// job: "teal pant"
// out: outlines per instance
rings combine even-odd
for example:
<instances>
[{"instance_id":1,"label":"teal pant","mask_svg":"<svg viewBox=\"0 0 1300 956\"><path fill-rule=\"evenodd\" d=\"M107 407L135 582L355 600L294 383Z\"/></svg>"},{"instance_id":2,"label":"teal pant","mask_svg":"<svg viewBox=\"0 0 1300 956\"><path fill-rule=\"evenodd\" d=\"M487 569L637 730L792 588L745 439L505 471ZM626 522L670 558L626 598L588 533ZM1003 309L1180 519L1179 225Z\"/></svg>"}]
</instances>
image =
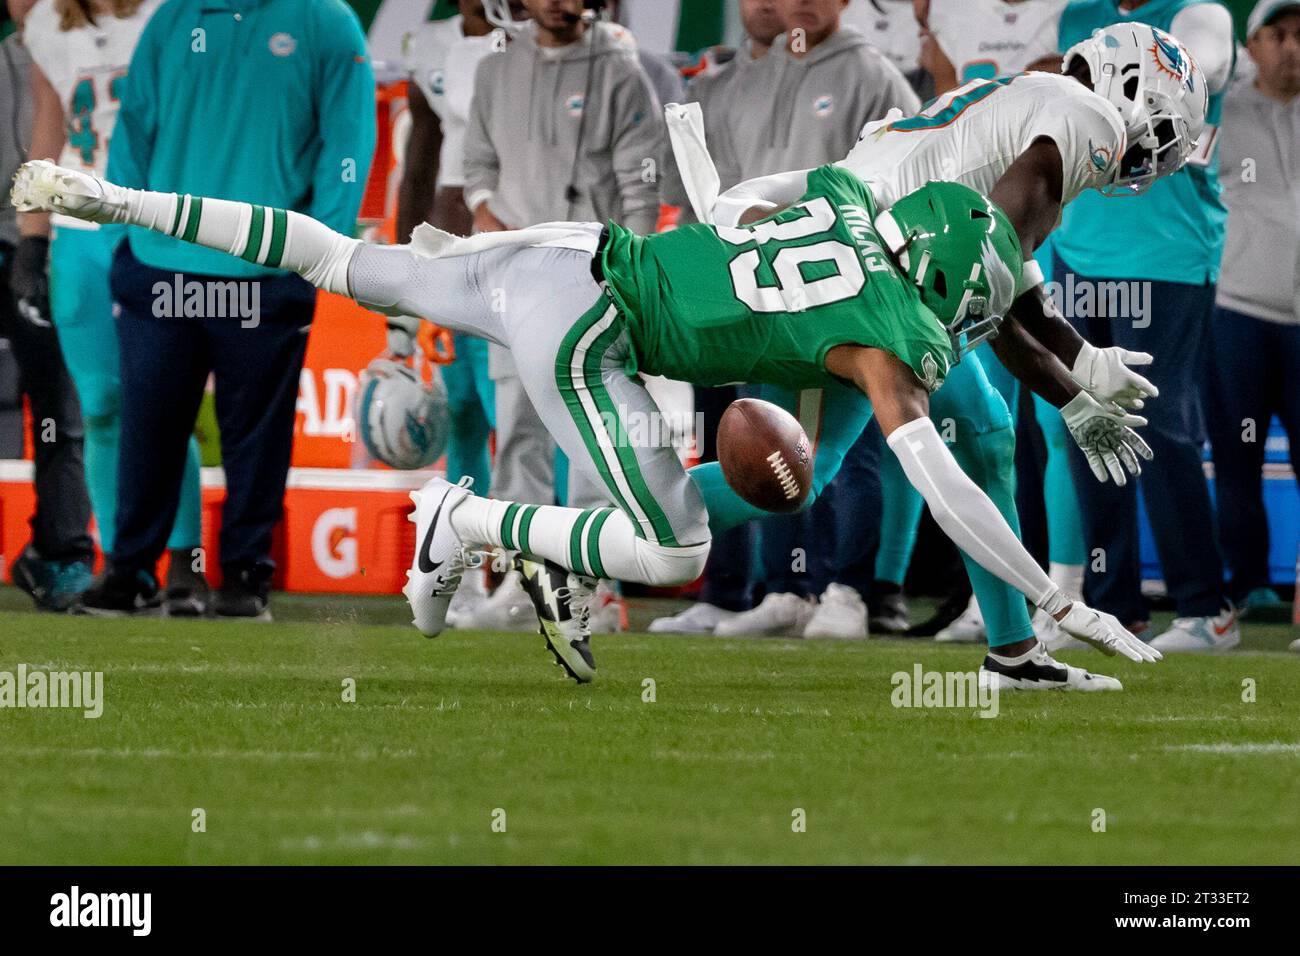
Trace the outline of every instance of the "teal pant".
<instances>
[{"instance_id":1,"label":"teal pant","mask_svg":"<svg viewBox=\"0 0 1300 956\"><path fill-rule=\"evenodd\" d=\"M456 359L451 363L441 367L442 378L447 392L450 415L450 431L446 452L448 478L454 481L467 474L473 478L472 488L479 494L486 494L490 486L491 466L488 443L490 431L495 425L495 389L488 373L488 344L486 340L456 333L454 340Z\"/></svg>"},{"instance_id":2,"label":"teal pant","mask_svg":"<svg viewBox=\"0 0 1300 956\"><path fill-rule=\"evenodd\" d=\"M998 393L991 387L977 356L968 355L953 369L944 385L931 398L931 417L942 437L948 440L958 462L971 479L986 492L1016 533L1020 530L1014 502L1014 431L1009 411ZM813 487L805 506L834 478L845 456L873 414L868 399L856 390L840 384L821 390L806 390L800 393L765 387L760 394L797 415L815 445ZM1024 596L963 555L972 584L986 620L990 646L1003 646L1032 636L1032 630ZM725 482L719 464L713 461L690 470L703 495L709 512L710 530L715 534L746 521L769 515L740 499ZM892 454L883 456L882 481L888 488L890 468L911 488ZM895 486L894 495L919 519L922 500L916 492L905 498ZM887 492L884 505L888 516L891 501ZM910 534L915 538L915 520Z\"/></svg>"},{"instance_id":3,"label":"teal pant","mask_svg":"<svg viewBox=\"0 0 1300 956\"><path fill-rule=\"evenodd\" d=\"M50 290L51 312L66 365L77 389L85 428L84 453L87 484L99 532L101 549L106 555L113 550L117 504L121 392L118 343L109 284L110 257L122 231L109 228L95 230L56 228L50 247ZM183 480L181 503L167 547L190 550L201 545L201 513L200 462L197 442L191 439ZM160 355L157 362L165 369L168 356Z\"/></svg>"}]
</instances>

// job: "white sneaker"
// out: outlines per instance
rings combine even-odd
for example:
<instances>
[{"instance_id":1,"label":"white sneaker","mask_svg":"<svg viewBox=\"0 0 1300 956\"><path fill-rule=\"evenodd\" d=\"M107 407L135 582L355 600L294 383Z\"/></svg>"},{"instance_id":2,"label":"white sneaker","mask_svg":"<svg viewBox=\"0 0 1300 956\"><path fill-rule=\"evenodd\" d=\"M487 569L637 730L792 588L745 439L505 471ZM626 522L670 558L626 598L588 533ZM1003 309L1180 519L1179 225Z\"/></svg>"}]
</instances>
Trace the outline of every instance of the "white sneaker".
<instances>
[{"instance_id":1,"label":"white sneaker","mask_svg":"<svg viewBox=\"0 0 1300 956\"><path fill-rule=\"evenodd\" d=\"M792 593L773 593L765 596L758 606L719 622L714 629L714 634L720 636L801 636L804 628L814 612L815 606L811 600L802 598Z\"/></svg>"},{"instance_id":2,"label":"white sneaker","mask_svg":"<svg viewBox=\"0 0 1300 956\"><path fill-rule=\"evenodd\" d=\"M977 643L986 640L985 624L976 599L972 596L965 611L955 620L936 634L934 640L943 643Z\"/></svg>"},{"instance_id":3,"label":"white sneaker","mask_svg":"<svg viewBox=\"0 0 1300 956\"><path fill-rule=\"evenodd\" d=\"M416 549L403 591L413 612L413 624L427 637L435 637L444 629L449 605L460 583L463 571L475 561L452 526L451 515L456 506L470 494L467 487L451 483L442 478L434 478L409 496L416 506L408 519L416 524Z\"/></svg>"},{"instance_id":4,"label":"white sneaker","mask_svg":"<svg viewBox=\"0 0 1300 956\"><path fill-rule=\"evenodd\" d=\"M481 568L476 568L463 577L461 584L450 602L446 618L447 626L453 628L463 628L467 626L465 622L472 619L477 610L485 603L489 595L486 587L485 574Z\"/></svg>"},{"instance_id":5,"label":"white sneaker","mask_svg":"<svg viewBox=\"0 0 1300 956\"><path fill-rule=\"evenodd\" d=\"M1040 642L1021 663L1011 665L994 659L992 655L986 655L978 676L981 687L994 686L998 691L1011 690L1047 690L1122 691L1122 683L1115 678L1093 674L1085 670L1054 660Z\"/></svg>"},{"instance_id":6,"label":"white sneaker","mask_svg":"<svg viewBox=\"0 0 1300 956\"><path fill-rule=\"evenodd\" d=\"M1221 653L1232 649L1240 643L1240 630L1235 609L1230 608L1213 617L1176 618L1169 629L1150 641L1150 646L1162 652L1207 653Z\"/></svg>"},{"instance_id":7,"label":"white sneaker","mask_svg":"<svg viewBox=\"0 0 1300 956\"><path fill-rule=\"evenodd\" d=\"M592 633L611 634L626 632L629 627L626 601L617 590L613 582L602 579L597 583L591 604L590 617L590 626Z\"/></svg>"},{"instance_id":8,"label":"white sneaker","mask_svg":"<svg viewBox=\"0 0 1300 956\"><path fill-rule=\"evenodd\" d=\"M533 631L538 623L533 604L521 584L519 572L512 568L504 577L494 592L472 613L465 616L460 626L464 629L524 632Z\"/></svg>"},{"instance_id":9,"label":"white sneaker","mask_svg":"<svg viewBox=\"0 0 1300 956\"><path fill-rule=\"evenodd\" d=\"M1031 620L1031 625L1035 635L1049 652L1068 650L1084 649L1090 647L1085 642L1081 641L1064 631L1052 616L1040 608L1036 610Z\"/></svg>"},{"instance_id":10,"label":"white sneaker","mask_svg":"<svg viewBox=\"0 0 1300 956\"><path fill-rule=\"evenodd\" d=\"M658 618L652 621L647 630L651 633L682 634L713 634L719 623L735 617L737 612L729 611L706 602L699 601L677 614Z\"/></svg>"},{"instance_id":11,"label":"white sneaker","mask_svg":"<svg viewBox=\"0 0 1300 956\"><path fill-rule=\"evenodd\" d=\"M857 590L849 586L836 583L830 583L805 627L803 633L804 638L827 637L845 639L864 639L868 637L867 611L865 603Z\"/></svg>"}]
</instances>

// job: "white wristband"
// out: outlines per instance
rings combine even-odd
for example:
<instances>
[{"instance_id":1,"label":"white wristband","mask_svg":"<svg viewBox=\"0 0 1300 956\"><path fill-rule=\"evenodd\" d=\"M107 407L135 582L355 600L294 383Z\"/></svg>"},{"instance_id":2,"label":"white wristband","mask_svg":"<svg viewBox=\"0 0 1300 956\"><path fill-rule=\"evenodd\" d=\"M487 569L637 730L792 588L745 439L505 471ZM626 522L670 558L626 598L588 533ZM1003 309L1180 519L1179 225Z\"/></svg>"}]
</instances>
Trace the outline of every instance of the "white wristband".
<instances>
[{"instance_id":1,"label":"white wristband","mask_svg":"<svg viewBox=\"0 0 1300 956\"><path fill-rule=\"evenodd\" d=\"M1044 283L1045 277L1041 266L1036 259L1031 258L1023 263L1020 281L1017 285L1015 296L1018 298L1035 287Z\"/></svg>"}]
</instances>

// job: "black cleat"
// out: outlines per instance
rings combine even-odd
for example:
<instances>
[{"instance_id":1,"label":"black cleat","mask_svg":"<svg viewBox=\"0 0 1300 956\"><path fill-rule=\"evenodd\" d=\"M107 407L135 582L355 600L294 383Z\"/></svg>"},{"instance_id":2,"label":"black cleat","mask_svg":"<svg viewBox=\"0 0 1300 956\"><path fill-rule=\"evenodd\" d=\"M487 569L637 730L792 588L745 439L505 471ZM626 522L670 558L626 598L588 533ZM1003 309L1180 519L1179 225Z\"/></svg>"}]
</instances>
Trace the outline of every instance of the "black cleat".
<instances>
[{"instance_id":1,"label":"black cleat","mask_svg":"<svg viewBox=\"0 0 1300 956\"><path fill-rule=\"evenodd\" d=\"M107 571L89 588L83 593L72 609L73 613L104 617L120 617L134 615L148 616L159 614L161 600L157 583L153 575L142 569L133 570L116 568L110 565Z\"/></svg>"},{"instance_id":2,"label":"black cleat","mask_svg":"<svg viewBox=\"0 0 1300 956\"><path fill-rule=\"evenodd\" d=\"M896 635L906 634L909 626L908 617L908 606L900 585L889 581L875 580L871 586L868 604L868 625L869 633L877 635L885 634Z\"/></svg>"},{"instance_id":3,"label":"black cleat","mask_svg":"<svg viewBox=\"0 0 1300 956\"><path fill-rule=\"evenodd\" d=\"M590 648L590 612L595 593L596 580L573 573L548 560L541 562L519 556L516 561L522 584L532 601L539 618L539 630L557 661L575 681L586 684L596 677L596 666Z\"/></svg>"},{"instance_id":4,"label":"black cleat","mask_svg":"<svg viewBox=\"0 0 1300 956\"><path fill-rule=\"evenodd\" d=\"M165 615L171 617L203 617L207 611L211 596L210 588L203 574L192 569L192 553L187 549L173 549L171 556L162 608Z\"/></svg>"},{"instance_id":5,"label":"black cleat","mask_svg":"<svg viewBox=\"0 0 1300 956\"><path fill-rule=\"evenodd\" d=\"M269 603L270 579L273 569L269 564L250 565L223 565L223 581L212 604L216 617L249 619L267 622L272 620Z\"/></svg>"}]
</instances>

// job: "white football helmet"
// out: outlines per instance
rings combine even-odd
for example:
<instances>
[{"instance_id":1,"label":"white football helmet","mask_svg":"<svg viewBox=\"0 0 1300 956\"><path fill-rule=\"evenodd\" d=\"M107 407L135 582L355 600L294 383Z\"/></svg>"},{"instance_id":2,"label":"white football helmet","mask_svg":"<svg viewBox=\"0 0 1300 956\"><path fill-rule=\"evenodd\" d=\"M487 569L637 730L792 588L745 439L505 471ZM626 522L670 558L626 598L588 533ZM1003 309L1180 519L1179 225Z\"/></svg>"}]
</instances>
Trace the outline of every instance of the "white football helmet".
<instances>
[{"instance_id":1,"label":"white football helmet","mask_svg":"<svg viewBox=\"0 0 1300 956\"><path fill-rule=\"evenodd\" d=\"M446 392L439 375L435 374L429 386L422 382L417 371L401 363L386 359L376 359L360 375L354 413L362 442L371 456L394 468L408 470L426 467L438 459L444 451L449 430L449 414Z\"/></svg>"},{"instance_id":2,"label":"white football helmet","mask_svg":"<svg viewBox=\"0 0 1300 956\"><path fill-rule=\"evenodd\" d=\"M1143 193L1155 180L1180 170L1195 148L1204 127L1209 94L1207 80L1184 45L1167 33L1139 22L1110 25L1070 48L1064 56L1063 71L1068 73L1077 56L1088 65L1093 89L1117 107L1127 130L1127 148L1119 164L1114 182L1100 190L1107 195Z\"/></svg>"}]
</instances>

